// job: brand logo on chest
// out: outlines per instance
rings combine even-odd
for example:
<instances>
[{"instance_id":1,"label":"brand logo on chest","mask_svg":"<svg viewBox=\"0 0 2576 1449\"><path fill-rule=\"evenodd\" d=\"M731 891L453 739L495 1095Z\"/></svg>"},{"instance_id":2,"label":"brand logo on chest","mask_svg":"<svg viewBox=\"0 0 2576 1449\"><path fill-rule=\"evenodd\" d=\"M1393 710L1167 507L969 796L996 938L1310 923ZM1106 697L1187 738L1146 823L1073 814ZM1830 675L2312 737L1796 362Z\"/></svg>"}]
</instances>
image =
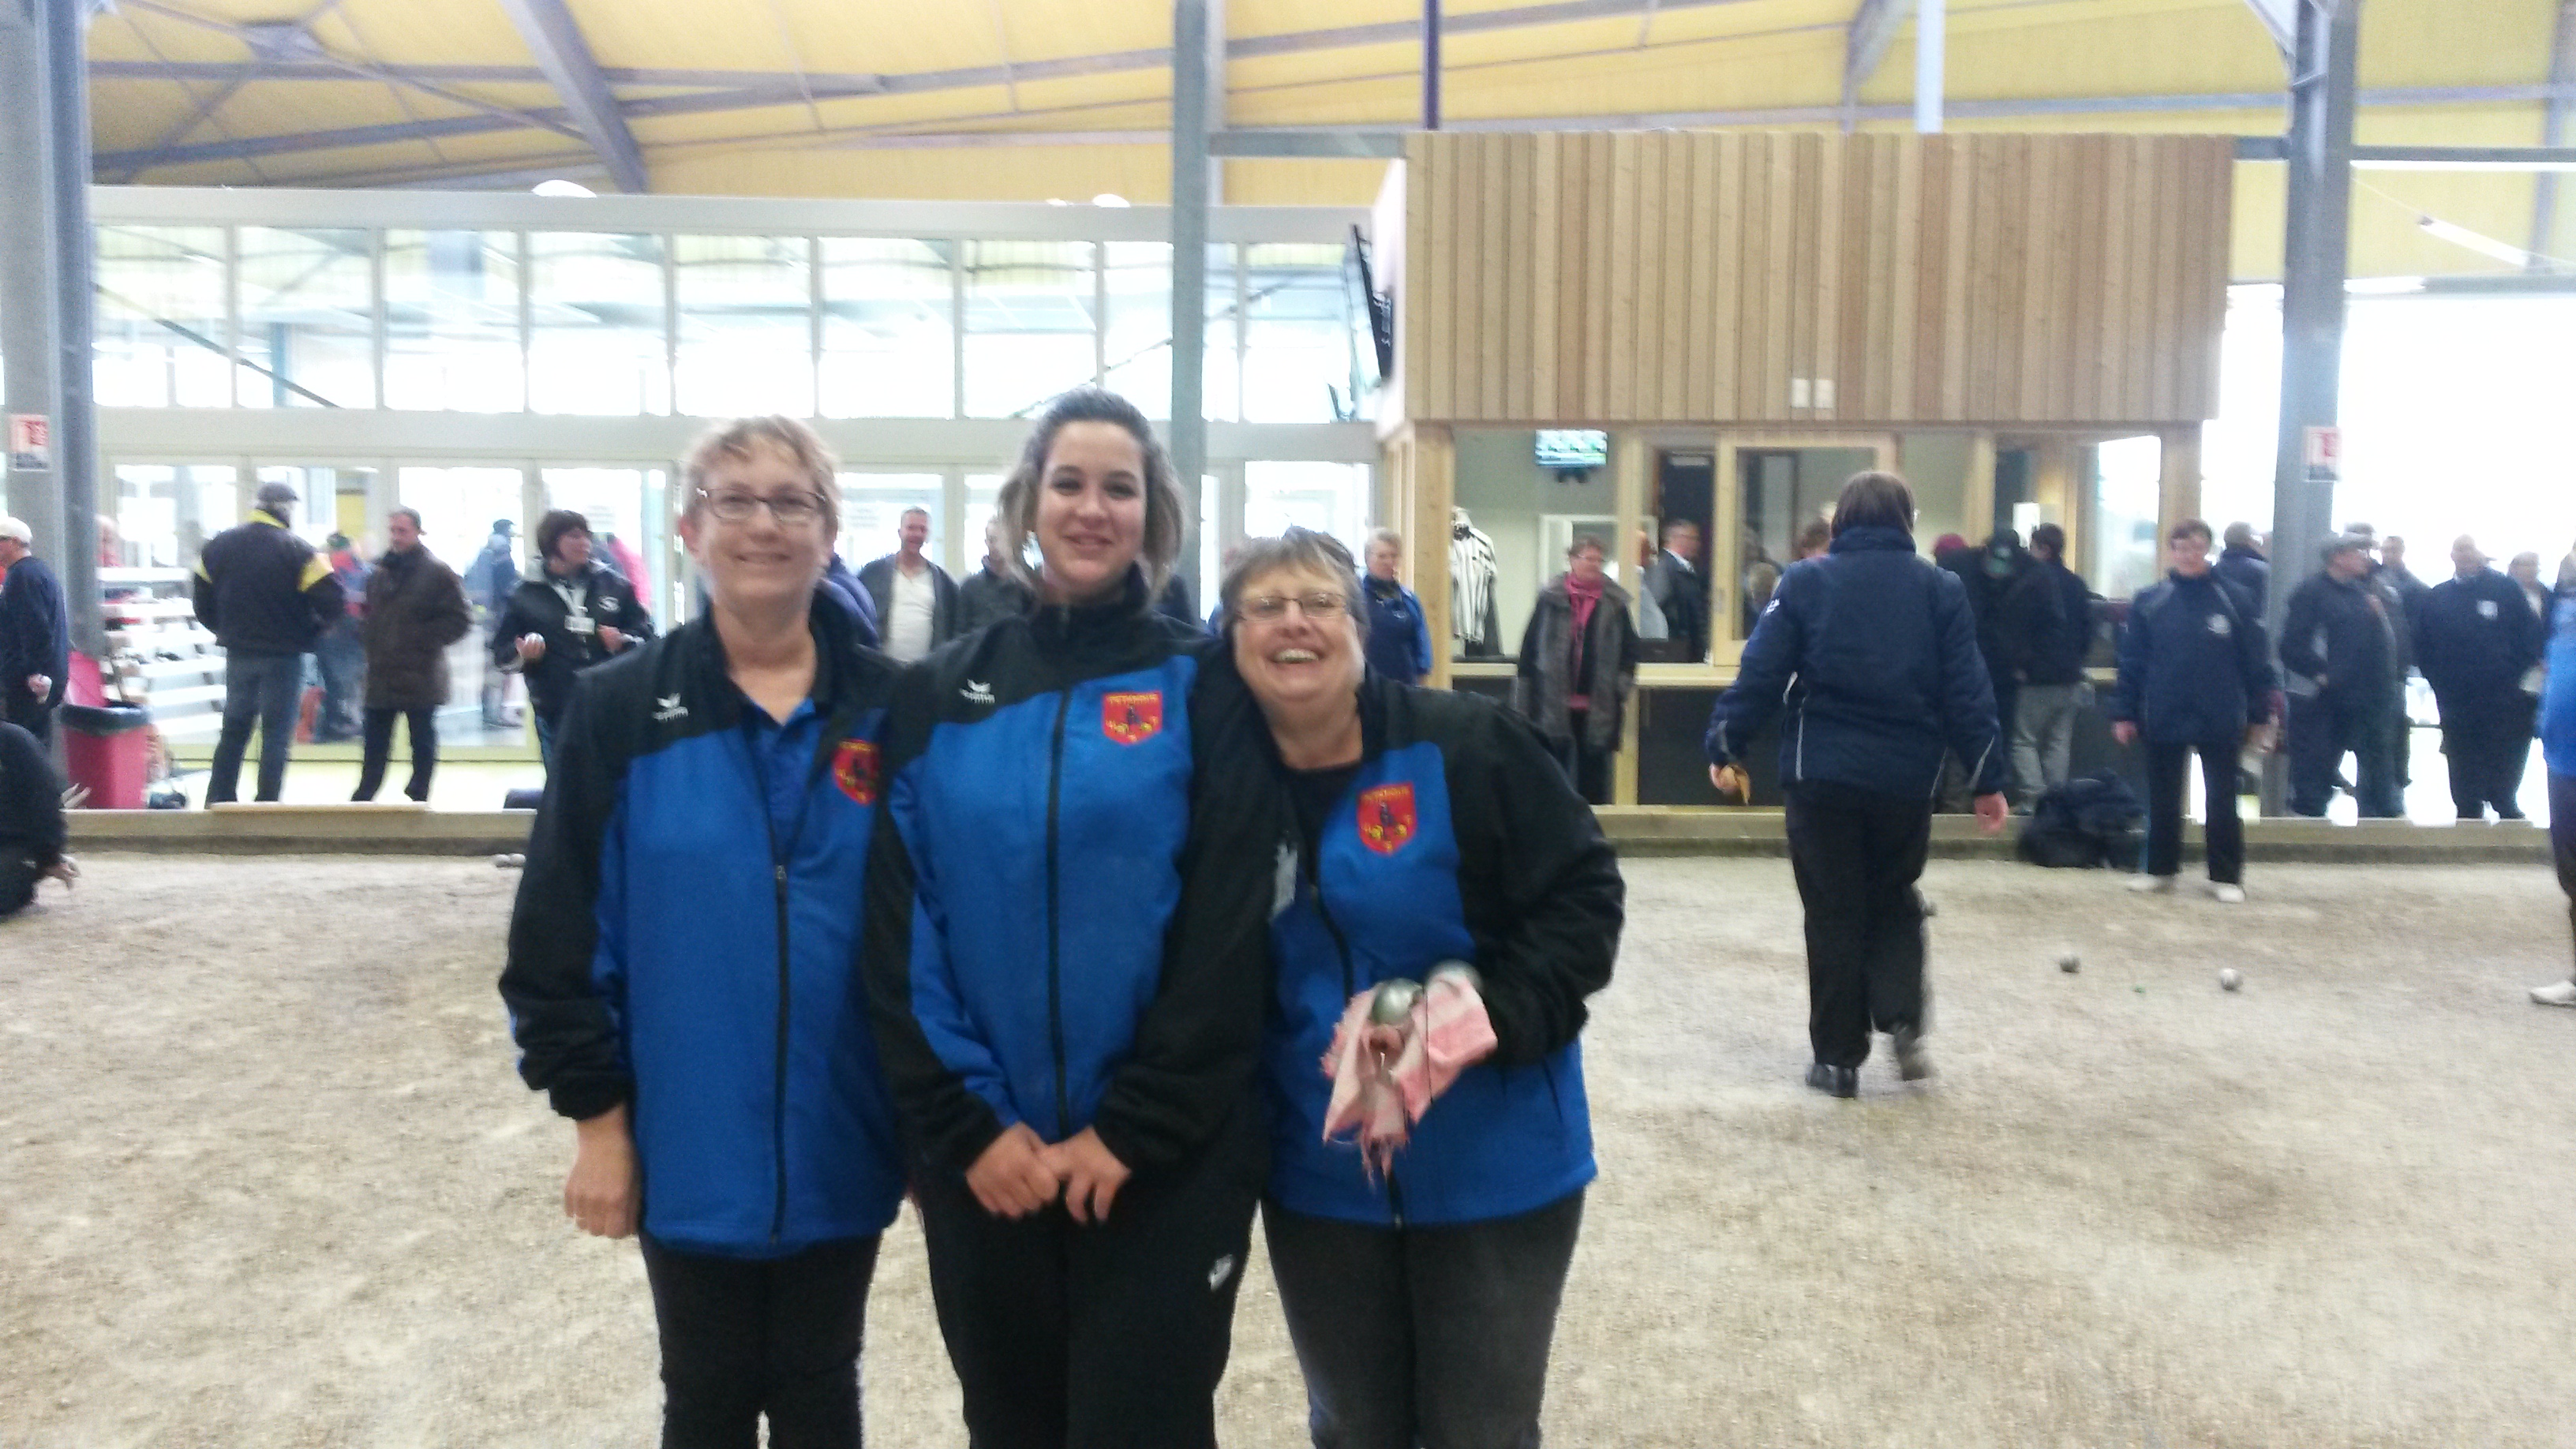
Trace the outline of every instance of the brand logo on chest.
<instances>
[{"instance_id":1,"label":"brand logo on chest","mask_svg":"<svg viewBox=\"0 0 2576 1449\"><path fill-rule=\"evenodd\" d=\"M877 746L871 741L852 739L840 742L833 759L833 776L838 787L852 802L869 807L876 802L879 782L879 758Z\"/></svg>"},{"instance_id":2,"label":"brand logo on chest","mask_svg":"<svg viewBox=\"0 0 2576 1449\"><path fill-rule=\"evenodd\" d=\"M1381 855L1392 856L1403 848L1415 835L1417 817L1414 790L1409 782L1372 788L1360 794L1357 804L1357 829L1363 844Z\"/></svg>"},{"instance_id":3,"label":"brand logo on chest","mask_svg":"<svg viewBox=\"0 0 2576 1449\"><path fill-rule=\"evenodd\" d=\"M1136 745L1160 732L1163 720L1163 697L1161 691L1111 693L1104 696L1102 723L1103 735L1123 745Z\"/></svg>"}]
</instances>

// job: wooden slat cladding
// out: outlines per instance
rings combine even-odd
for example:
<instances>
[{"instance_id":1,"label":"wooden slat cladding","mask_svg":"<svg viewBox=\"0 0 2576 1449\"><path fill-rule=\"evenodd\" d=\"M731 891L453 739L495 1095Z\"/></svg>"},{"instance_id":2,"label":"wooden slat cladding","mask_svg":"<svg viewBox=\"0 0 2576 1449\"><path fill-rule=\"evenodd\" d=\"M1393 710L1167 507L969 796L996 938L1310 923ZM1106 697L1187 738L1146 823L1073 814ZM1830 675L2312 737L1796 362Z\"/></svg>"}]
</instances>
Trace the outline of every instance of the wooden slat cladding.
<instances>
[{"instance_id":1,"label":"wooden slat cladding","mask_svg":"<svg viewBox=\"0 0 2576 1449\"><path fill-rule=\"evenodd\" d=\"M2149 424L2195 422L2214 416L2232 204L2232 141L2197 136L1700 134L1631 132L1554 135L1426 133L1408 143L1408 255L1415 260L1404 301L1406 417L1427 422L1611 424L1735 422Z\"/></svg>"}]
</instances>

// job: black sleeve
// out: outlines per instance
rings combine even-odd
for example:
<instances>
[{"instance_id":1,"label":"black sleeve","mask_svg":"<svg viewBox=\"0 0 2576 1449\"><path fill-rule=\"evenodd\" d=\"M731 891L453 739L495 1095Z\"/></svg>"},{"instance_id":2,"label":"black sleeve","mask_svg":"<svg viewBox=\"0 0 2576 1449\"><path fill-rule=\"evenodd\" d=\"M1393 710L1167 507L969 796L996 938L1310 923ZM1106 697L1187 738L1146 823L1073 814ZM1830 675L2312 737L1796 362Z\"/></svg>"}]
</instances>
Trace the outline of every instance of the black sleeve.
<instances>
[{"instance_id":1,"label":"black sleeve","mask_svg":"<svg viewBox=\"0 0 2576 1449\"><path fill-rule=\"evenodd\" d=\"M507 670L519 667L515 641L528 630L522 626L514 591L504 596L495 611L494 624L488 644L488 652L495 666Z\"/></svg>"},{"instance_id":2,"label":"black sleeve","mask_svg":"<svg viewBox=\"0 0 2576 1449\"><path fill-rule=\"evenodd\" d=\"M628 1101L634 1090L610 996L617 988L615 973L596 970L601 954L599 921L602 892L619 884L603 877L602 860L623 762L605 735L594 678L579 678L556 737L554 760L536 820L509 928L507 961L498 983L521 1054L519 1070L529 1087L548 1092L555 1112L579 1121Z\"/></svg>"},{"instance_id":3,"label":"black sleeve","mask_svg":"<svg viewBox=\"0 0 2576 1449\"><path fill-rule=\"evenodd\" d=\"M1497 709L1487 709L1485 726L1462 753L1453 804L1469 839L1461 841L1463 866L1484 876L1469 893L1486 919L1472 920L1485 1003L1497 1036L1496 1061L1506 1065L1532 1065L1575 1039L1588 1018L1587 998L1610 982L1624 919L1624 885L1614 853L1590 808L1576 792L1532 728Z\"/></svg>"},{"instance_id":4,"label":"black sleeve","mask_svg":"<svg viewBox=\"0 0 2576 1449\"><path fill-rule=\"evenodd\" d=\"M43 749L26 731L13 727L0 730L0 830L25 839L31 860L39 870L52 868L62 857L67 841L67 826L61 801L62 785Z\"/></svg>"},{"instance_id":5,"label":"black sleeve","mask_svg":"<svg viewBox=\"0 0 2576 1449\"><path fill-rule=\"evenodd\" d=\"M431 612L437 626L434 635L442 649L461 640L472 630L473 618L459 578L442 564L438 581L439 596Z\"/></svg>"},{"instance_id":6,"label":"black sleeve","mask_svg":"<svg viewBox=\"0 0 2576 1449\"><path fill-rule=\"evenodd\" d=\"M2320 626L2319 611L2321 591L2312 587L2303 586L2292 593L2288 602L2279 647L2279 658L2284 668L2291 673L2313 679L2326 673L2326 661L2315 652L2316 635Z\"/></svg>"},{"instance_id":7,"label":"black sleeve","mask_svg":"<svg viewBox=\"0 0 2576 1449\"><path fill-rule=\"evenodd\" d=\"M1201 670L1190 699L1194 759L1188 837L1182 852L1180 900L1165 933L1163 972L1157 995L1140 1020L1132 1052L1112 1076L1093 1124L1104 1146L1131 1170L1171 1162L1207 1142L1249 1089L1258 1063L1269 985L1268 923L1274 907L1284 820L1283 788L1269 762L1265 724L1221 640L1200 647Z\"/></svg>"},{"instance_id":8,"label":"black sleeve","mask_svg":"<svg viewBox=\"0 0 2576 1449\"><path fill-rule=\"evenodd\" d=\"M1514 710L1526 717L1535 717L1540 707L1537 695L1539 676L1537 653L1540 630L1540 612L1544 606L1543 599L1533 610L1524 628L1511 695Z\"/></svg>"},{"instance_id":9,"label":"black sleeve","mask_svg":"<svg viewBox=\"0 0 2576 1449\"><path fill-rule=\"evenodd\" d=\"M1936 645L1941 655L1942 692L1940 701L1943 735L1973 777L1972 793L1981 796L2003 790L2007 772L1991 676L1978 649L1975 620L1963 590L1954 589L1946 578L1933 576Z\"/></svg>"},{"instance_id":10,"label":"black sleeve","mask_svg":"<svg viewBox=\"0 0 2576 1449\"><path fill-rule=\"evenodd\" d=\"M197 620L210 632L220 632L218 605L218 593L202 552L200 560L191 577L192 612Z\"/></svg>"}]
</instances>

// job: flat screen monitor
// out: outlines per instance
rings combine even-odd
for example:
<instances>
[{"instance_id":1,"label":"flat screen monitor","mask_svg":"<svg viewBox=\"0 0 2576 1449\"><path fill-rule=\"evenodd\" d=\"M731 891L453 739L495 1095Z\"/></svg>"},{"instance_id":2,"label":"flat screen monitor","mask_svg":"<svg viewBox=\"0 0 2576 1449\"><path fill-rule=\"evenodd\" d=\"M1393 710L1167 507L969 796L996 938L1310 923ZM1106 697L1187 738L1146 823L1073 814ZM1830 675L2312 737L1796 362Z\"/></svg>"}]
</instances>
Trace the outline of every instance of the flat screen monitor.
<instances>
[{"instance_id":1,"label":"flat screen monitor","mask_svg":"<svg viewBox=\"0 0 2576 1449\"><path fill-rule=\"evenodd\" d=\"M1607 432L1596 430L1537 430L1534 461L1542 468L1565 470L1584 470L1602 467L1607 463L1608 441Z\"/></svg>"}]
</instances>

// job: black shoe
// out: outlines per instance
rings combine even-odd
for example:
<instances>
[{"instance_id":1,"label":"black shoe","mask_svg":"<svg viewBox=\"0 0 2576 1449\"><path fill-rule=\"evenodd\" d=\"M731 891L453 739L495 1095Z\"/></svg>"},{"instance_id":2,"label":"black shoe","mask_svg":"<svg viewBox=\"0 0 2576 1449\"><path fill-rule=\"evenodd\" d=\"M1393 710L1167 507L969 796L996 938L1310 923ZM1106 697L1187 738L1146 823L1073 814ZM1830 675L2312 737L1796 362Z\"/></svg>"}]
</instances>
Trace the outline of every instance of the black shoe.
<instances>
[{"instance_id":1,"label":"black shoe","mask_svg":"<svg viewBox=\"0 0 2576 1449\"><path fill-rule=\"evenodd\" d=\"M1805 1078L1806 1086L1838 1098L1849 1099L1857 1097L1857 1069L1849 1067L1835 1067L1818 1061L1810 1067Z\"/></svg>"},{"instance_id":2,"label":"black shoe","mask_svg":"<svg viewBox=\"0 0 2576 1449\"><path fill-rule=\"evenodd\" d=\"M2497 807L2497 814L2498 822L2522 822L2527 820L2527 815L2518 808L2509 810L2503 807Z\"/></svg>"},{"instance_id":3,"label":"black shoe","mask_svg":"<svg viewBox=\"0 0 2576 1449\"><path fill-rule=\"evenodd\" d=\"M1924 1046L1920 1031L1913 1028L1903 1028L1891 1034L1900 1080L1908 1082L1922 1081L1936 1075Z\"/></svg>"}]
</instances>

